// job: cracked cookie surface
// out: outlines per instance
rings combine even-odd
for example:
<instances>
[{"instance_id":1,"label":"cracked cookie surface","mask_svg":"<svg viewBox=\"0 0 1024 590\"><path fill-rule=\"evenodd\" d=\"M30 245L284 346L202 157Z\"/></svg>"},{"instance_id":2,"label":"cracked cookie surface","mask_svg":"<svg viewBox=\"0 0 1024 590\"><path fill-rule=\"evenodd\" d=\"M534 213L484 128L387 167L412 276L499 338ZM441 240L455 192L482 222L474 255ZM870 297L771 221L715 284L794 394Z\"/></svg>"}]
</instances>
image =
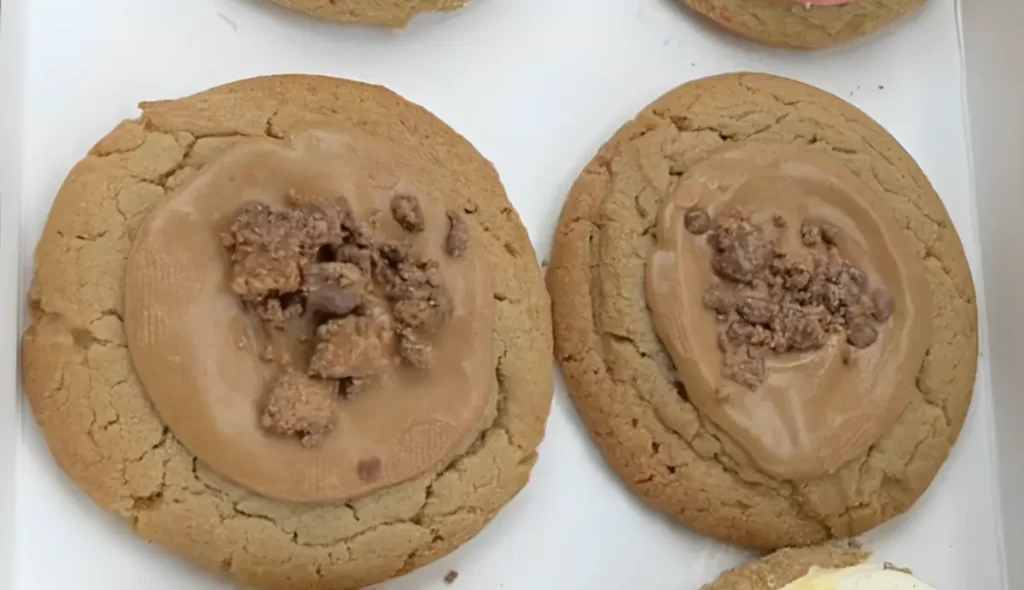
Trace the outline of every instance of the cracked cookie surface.
<instances>
[{"instance_id":1,"label":"cracked cookie surface","mask_svg":"<svg viewBox=\"0 0 1024 590\"><path fill-rule=\"evenodd\" d=\"M397 28L404 27L417 14L429 12L446 12L456 10L466 5L471 0L272 0L275 4L321 19L338 22Z\"/></svg>"},{"instance_id":2,"label":"cracked cookie surface","mask_svg":"<svg viewBox=\"0 0 1024 590\"><path fill-rule=\"evenodd\" d=\"M807 8L800 2L789 0L679 0L685 5L722 26L744 37L770 45L807 49L821 48L840 44L869 35L917 10L927 0L857 0L849 4L834 6L814 6Z\"/></svg>"},{"instance_id":3,"label":"cracked cookie surface","mask_svg":"<svg viewBox=\"0 0 1024 590\"><path fill-rule=\"evenodd\" d=\"M806 575L812 567L827 568L843 568L859 565L867 559L867 554L850 545L837 543L831 545L794 549L782 549L759 560L723 573L716 581L703 586L701 590L778 590Z\"/></svg>"},{"instance_id":4,"label":"cracked cookie surface","mask_svg":"<svg viewBox=\"0 0 1024 590\"><path fill-rule=\"evenodd\" d=\"M58 193L36 252L36 273L30 293L32 321L23 338L23 379L29 402L57 463L99 506L123 516L140 536L247 584L266 589L341 589L361 587L402 574L439 558L473 537L527 482L544 429L553 390L549 304L530 241L492 166L465 140L425 110L380 87L314 76L277 76L237 82L178 100L143 103L141 118L123 122L74 167ZM498 402L492 419L469 449L439 472L345 504L295 504L262 498L220 477L184 449L154 411L131 366L123 324L123 283L131 241L147 212L225 150L241 142L275 140L318 125L362 133L415 150L421 157L407 160L409 177L460 212L492 263L496 313L494 333L494 381Z\"/></svg>"},{"instance_id":5,"label":"cracked cookie surface","mask_svg":"<svg viewBox=\"0 0 1024 590\"><path fill-rule=\"evenodd\" d=\"M743 546L761 549L809 545L857 535L908 510L933 480L960 432L973 392L978 346L975 291L961 242L940 200L917 165L890 135L863 113L830 94L787 79L757 74L730 74L694 81L667 93L620 129L590 162L572 188L560 218L547 278L553 305L556 356L584 422L609 464L636 493L651 505L701 533ZM645 262L654 245L653 231L660 205L687 169L722 147L749 141L807 145L837 158L886 200L925 266L932 296L933 335L909 404L892 429L860 456L829 476L799 483L775 480L750 467L736 446L689 403L669 356L656 336L644 294Z\"/></svg>"}]
</instances>

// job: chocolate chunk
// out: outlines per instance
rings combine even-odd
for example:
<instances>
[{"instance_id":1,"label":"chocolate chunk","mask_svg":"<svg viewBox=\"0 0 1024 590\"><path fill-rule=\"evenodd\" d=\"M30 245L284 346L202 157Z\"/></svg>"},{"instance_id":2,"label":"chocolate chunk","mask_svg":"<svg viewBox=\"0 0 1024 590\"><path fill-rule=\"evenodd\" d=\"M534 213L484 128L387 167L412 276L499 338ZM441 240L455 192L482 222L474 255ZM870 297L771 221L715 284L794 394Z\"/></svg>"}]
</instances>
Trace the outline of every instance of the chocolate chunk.
<instances>
[{"instance_id":1,"label":"chocolate chunk","mask_svg":"<svg viewBox=\"0 0 1024 590\"><path fill-rule=\"evenodd\" d=\"M827 334L818 318L808 314L803 308L793 305L784 305L772 320L772 328L779 336L779 342L776 348L778 352L785 352L789 350L805 351L820 348L827 339Z\"/></svg>"},{"instance_id":2,"label":"chocolate chunk","mask_svg":"<svg viewBox=\"0 0 1024 590\"><path fill-rule=\"evenodd\" d=\"M452 304L446 291L435 287L425 286L412 289L408 298L398 300L393 303L393 311L395 319L401 325L411 328L421 328L430 331L435 331L448 322L452 312Z\"/></svg>"},{"instance_id":3,"label":"chocolate chunk","mask_svg":"<svg viewBox=\"0 0 1024 590\"><path fill-rule=\"evenodd\" d=\"M357 309L360 303L360 297L337 285L325 285L315 290L310 292L307 298L307 305L310 310L329 317L339 317L350 313Z\"/></svg>"},{"instance_id":4,"label":"chocolate chunk","mask_svg":"<svg viewBox=\"0 0 1024 590\"><path fill-rule=\"evenodd\" d=\"M783 266L780 273L784 278L784 288L794 291L798 291L806 289L810 285L812 277L813 266L806 261L798 261Z\"/></svg>"},{"instance_id":5,"label":"chocolate chunk","mask_svg":"<svg viewBox=\"0 0 1024 590\"><path fill-rule=\"evenodd\" d=\"M364 277L370 275L372 267L372 249L354 244L346 244L334 249L334 256L336 261L345 263L349 263L357 267Z\"/></svg>"},{"instance_id":6,"label":"chocolate chunk","mask_svg":"<svg viewBox=\"0 0 1024 590\"><path fill-rule=\"evenodd\" d=\"M745 320L753 324L769 324L777 312L777 305L770 301L757 297L747 296L740 299L737 308L739 315Z\"/></svg>"},{"instance_id":7,"label":"chocolate chunk","mask_svg":"<svg viewBox=\"0 0 1024 590\"><path fill-rule=\"evenodd\" d=\"M753 279L767 268L773 257L774 245L764 229L742 218L730 216L715 225L713 246L716 251L712 258L712 268L721 278L749 284Z\"/></svg>"},{"instance_id":8,"label":"chocolate chunk","mask_svg":"<svg viewBox=\"0 0 1024 590\"><path fill-rule=\"evenodd\" d=\"M262 417L262 423L264 427L278 434L298 437L304 446L311 447L319 445L333 429L336 421L336 400L338 391L336 382L313 379L294 371L288 371L279 378L270 392Z\"/></svg>"},{"instance_id":9,"label":"chocolate chunk","mask_svg":"<svg viewBox=\"0 0 1024 590\"><path fill-rule=\"evenodd\" d=\"M850 279L861 293L865 292L868 288L869 282L867 275L859 269L851 265L846 269Z\"/></svg>"},{"instance_id":10,"label":"chocolate chunk","mask_svg":"<svg viewBox=\"0 0 1024 590\"><path fill-rule=\"evenodd\" d=\"M231 289L245 302L251 305L262 319L271 322L281 322L303 312L302 301L295 295L303 291L303 269L323 255L323 250L342 240L341 222L348 205L341 201L322 200L313 205L311 200L301 209L279 210L260 203L246 203L239 208L227 232L222 235L222 241L231 256Z\"/></svg>"},{"instance_id":11,"label":"chocolate chunk","mask_svg":"<svg viewBox=\"0 0 1024 590\"><path fill-rule=\"evenodd\" d=\"M873 291L871 296L873 311L873 316L879 323L887 321L892 315L894 308L894 301L891 293L888 289L882 288L878 288Z\"/></svg>"},{"instance_id":12,"label":"chocolate chunk","mask_svg":"<svg viewBox=\"0 0 1024 590\"><path fill-rule=\"evenodd\" d=\"M468 248L469 238L469 228L464 218L460 213L450 210L447 214L449 227L445 242L445 251L447 255L453 258L458 258L462 256Z\"/></svg>"},{"instance_id":13,"label":"chocolate chunk","mask_svg":"<svg viewBox=\"0 0 1024 590\"><path fill-rule=\"evenodd\" d=\"M417 369L429 369L433 367L436 362L433 347L430 343L422 339L411 330L403 330L400 336L399 344L400 356L411 366Z\"/></svg>"},{"instance_id":14,"label":"chocolate chunk","mask_svg":"<svg viewBox=\"0 0 1024 590\"><path fill-rule=\"evenodd\" d=\"M369 316L358 316L350 315L329 320L317 328L316 333L317 342L313 356L310 362L310 374L317 377L329 379L355 378L368 377L378 372L388 361L391 351L393 332L390 318L378 310L373 310Z\"/></svg>"},{"instance_id":15,"label":"chocolate chunk","mask_svg":"<svg viewBox=\"0 0 1024 590\"><path fill-rule=\"evenodd\" d=\"M841 233L837 226L827 222L823 222L820 226L821 239L827 244L832 245L838 245Z\"/></svg>"},{"instance_id":16,"label":"chocolate chunk","mask_svg":"<svg viewBox=\"0 0 1024 590\"><path fill-rule=\"evenodd\" d=\"M419 200L413 196L405 194L397 194L391 200L390 206L392 215L397 224L405 230L414 233L421 233L425 228L425 221L423 212L421 208Z\"/></svg>"},{"instance_id":17,"label":"chocolate chunk","mask_svg":"<svg viewBox=\"0 0 1024 590\"><path fill-rule=\"evenodd\" d=\"M758 356L750 356L745 349L741 349L726 359L725 372L726 377L748 389L755 390L764 380L766 376L765 358Z\"/></svg>"},{"instance_id":18,"label":"chocolate chunk","mask_svg":"<svg viewBox=\"0 0 1024 590\"><path fill-rule=\"evenodd\" d=\"M311 265L306 273L306 282L309 289L316 289L329 284L333 284L347 288L360 287L366 281L366 275L359 266L350 262L337 261L339 262L324 262Z\"/></svg>"},{"instance_id":19,"label":"chocolate chunk","mask_svg":"<svg viewBox=\"0 0 1024 590\"><path fill-rule=\"evenodd\" d=\"M709 231L711 227L711 222L710 217L706 211L702 209L696 208L686 212L684 216L684 227L690 233L696 235L701 235Z\"/></svg>"},{"instance_id":20,"label":"chocolate chunk","mask_svg":"<svg viewBox=\"0 0 1024 590\"><path fill-rule=\"evenodd\" d=\"M851 321L848 326L847 341L853 346L861 349L866 348L872 344L877 340L878 334L877 328L867 316L859 316Z\"/></svg>"},{"instance_id":21,"label":"chocolate chunk","mask_svg":"<svg viewBox=\"0 0 1024 590\"><path fill-rule=\"evenodd\" d=\"M704 306L720 314L727 314L734 310L736 306L736 298L734 294L724 287L718 286L712 286L709 290L704 293L702 299Z\"/></svg>"},{"instance_id":22,"label":"chocolate chunk","mask_svg":"<svg viewBox=\"0 0 1024 590\"><path fill-rule=\"evenodd\" d=\"M809 221L804 221L801 227L801 240L804 246L811 247L817 246L821 243L822 239L821 227L817 224Z\"/></svg>"}]
</instances>

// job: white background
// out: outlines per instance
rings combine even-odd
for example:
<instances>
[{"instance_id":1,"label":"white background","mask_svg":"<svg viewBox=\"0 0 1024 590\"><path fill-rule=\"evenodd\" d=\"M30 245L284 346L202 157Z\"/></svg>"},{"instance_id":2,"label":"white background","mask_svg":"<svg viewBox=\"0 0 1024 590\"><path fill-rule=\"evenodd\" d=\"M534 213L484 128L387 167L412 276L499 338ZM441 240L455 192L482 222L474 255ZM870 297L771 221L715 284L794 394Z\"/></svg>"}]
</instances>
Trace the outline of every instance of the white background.
<instances>
[{"instance_id":1,"label":"white background","mask_svg":"<svg viewBox=\"0 0 1024 590\"><path fill-rule=\"evenodd\" d=\"M4 0L0 32L0 183L4 277L21 276L20 291L2 293L3 312L14 308L31 274L31 254L53 196L70 167L121 119L135 117L138 101L181 96L240 78L273 73L320 73L384 84L434 112L471 141L496 166L543 259L565 194L578 172L615 129L653 99L686 80L727 71L754 70L789 76L836 93L878 119L915 157L944 199L962 236L982 292L977 226L969 172L957 11L954 0L931 0L920 14L881 35L838 50L810 54L770 50L734 39L695 21L671 0L480 0L457 14L421 18L402 32L371 31L316 22L252 0ZM532 483L477 539L441 563L384 586L391 590L440 589L446 571L461 572L453 588L480 590L608 589L684 590L698 587L747 556L692 534L643 508L605 468L560 387ZM123 523L95 508L56 468L26 407L20 408L21 424L2 444L16 444L14 589L227 589L227 585L134 538ZM992 408L987 355L983 354L976 398L959 443L935 484L909 515L864 537L879 559L907 565L941 590L1002 589ZM13 375L13 342L4 341L1 372ZM13 261L15 222L20 204L21 261ZM0 316L0 330L11 333L13 316Z\"/></svg>"}]
</instances>

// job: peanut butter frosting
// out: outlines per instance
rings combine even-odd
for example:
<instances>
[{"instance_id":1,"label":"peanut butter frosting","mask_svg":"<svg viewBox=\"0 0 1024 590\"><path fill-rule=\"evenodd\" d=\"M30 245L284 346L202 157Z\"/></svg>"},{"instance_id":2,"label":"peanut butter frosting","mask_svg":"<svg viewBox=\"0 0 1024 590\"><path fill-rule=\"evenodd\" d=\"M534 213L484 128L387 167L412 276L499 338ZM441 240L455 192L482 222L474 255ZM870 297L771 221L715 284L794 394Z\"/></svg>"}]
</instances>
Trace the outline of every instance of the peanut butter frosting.
<instances>
[{"instance_id":1,"label":"peanut butter frosting","mask_svg":"<svg viewBox=\"0 0 1024 590\"><path fill-rule=\"evenodd\" d=\"M647 263L646 296L658 335L672 359L691 403L738 444L761 471L782 479L812 479L833 471L863 452L891 427L908 403L931 336L931 299L923 263L907 241L893 214L871 188L839 162L809 148L751 143L720 151L689 169L658 212L656 245ZM808 281L797 276L801 266L786 261L812 255L831 271L836 304L782 292L795 281L804 289ZM784 295L786 303L755 301L801 318L794 330L756 305L737 310L717 304L715 295L730 285ZM725 238L741 241L764 235L768 241L752 244L733 261L721 258ZM778 285L766 286L754 270L777 272ZM843 303L842 282L849 283L854 300ZM732 362L738 341L745 367Z\"/></svg>"},{"instance_id":2,"label":"peanut butter frosting","mask_svg":"<svg viewBox=\"0 0 1024 590\"><path fill-rule=\"evenodd\" d=\"M344 502L436 470L475 439L494 404L492 353L493 289L485 258L475 254L464 220L402 179L400 162L392 162L387 147L372 140L320 129L295 134L290 141L254 140L229 150L153 211L138 232L129 257L125 289L125 326L133 364L164 423L191 452L219 473L266 497L295 502ZM413 328L416 306L388 305L383 296L358 304L339 289L311 291L300 305L282 294L304 281L329 280L342 285L359 280L359 263L330 261L282 274L260 298L245 299L260 272L241 273L248 260L239 254L244 233L236 224L243 218L277 219L291 207L312 205L328 212L334 205L381 241L385 259L409 250L436 272L430 283L444 290L445 320L426 342ZM336 220L328 214L321 219L332 232ZM269 253L268 265L282 262Z\"/></svg>"}]
</instances>

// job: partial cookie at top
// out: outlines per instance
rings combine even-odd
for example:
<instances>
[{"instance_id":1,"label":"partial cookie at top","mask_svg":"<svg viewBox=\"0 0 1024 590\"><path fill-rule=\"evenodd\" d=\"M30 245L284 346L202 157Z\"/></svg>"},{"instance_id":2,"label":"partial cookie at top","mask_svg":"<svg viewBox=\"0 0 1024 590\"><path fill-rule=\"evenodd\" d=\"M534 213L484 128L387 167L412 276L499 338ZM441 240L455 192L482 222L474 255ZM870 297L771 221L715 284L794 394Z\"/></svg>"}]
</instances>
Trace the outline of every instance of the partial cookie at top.
<instances>
[{"instance_id":1,"label":"partial cookie at top","mask_svg":"<svg viewBox=\"0 0 1024 590\"><path fill-rule=\"evenodd\" d=\"M631 488L654 507L700 532L739 545L762 549L808 545L859 534L908 510L932 481L960 432L972 394L978 351L975 291L961 243L941 202L917 165L895 140L866 115L833 95L790 80L760 74L730 74L693 81L661 97L618 131L587 166L571 190L557 229L547 280L553 303L556 354L577 409L605 458ZM862 456L845 464L833 475L799 483L779 481L751 468L735 445L688 401L685 387L654 330L644 291L646 260L654 245L653 231L661 202L688 169L723 147L744 142L782 143L807 146L836 158L886 200L925 267L932 299L933 336L908 406L891 429Z\"/></svg>"},{"instance_id":2,"label":"partial cookie at top","mask_svg":"<svg viewBox=\"0 0 1024 590\"><path fill-rule=\"evenodd\" d=\"M869 35L915 11L923 5L926 0L858 0L842 5L805 7L802 2L795 0L679 0L685 5L722 26L742 36L765 44L804 49L816 49L840 44Z\"/></svg>"},{"instance_id":3,"label":"partial cookie at top","mask_svg":"<svg viewBox=\"0 0 1024 590\"><path fill-rule=\"evenodd\" d=\"M141 119L123 122L74 167L58 193L36 252L36 273L28 299L33 319L23 338L22 367L27 399L58 464L99 506L123 516L140 536L254 587L274 589L341 589L367 586L434 561L473 537L527 482L545 426L553 388L549 303L527 233L506 197L494 168L463 138L425 110L380 87L316 76L275 76L237 82L178 100L143 103ZM404 171L419 188L439 196L473 230L473 249L481 248L492 262L496 306L493 359L497 405L477 440L459 457L436 473L345 504L294 504L264 498L223 479L187 451L159 419L132 368L123 330L125 262L133 239L148 211L223 153L241 142L277 140L318 126L368 135L419 155L404 159ZM358 468L371 478L381 466L369 461Z\"/></svg>"},{"instance_id":4,"label":"partial cookie at top","mask_svg":"<svg viewBox=\"0 0 1024 590\"><path fill-rule=\"evenodd\" d=\"M454 11L466 5L471 0L271 0L282 6L321 19L338 22L397 28L404 27L415 16L422 13Z\"/></svg>"}]
</instances>

